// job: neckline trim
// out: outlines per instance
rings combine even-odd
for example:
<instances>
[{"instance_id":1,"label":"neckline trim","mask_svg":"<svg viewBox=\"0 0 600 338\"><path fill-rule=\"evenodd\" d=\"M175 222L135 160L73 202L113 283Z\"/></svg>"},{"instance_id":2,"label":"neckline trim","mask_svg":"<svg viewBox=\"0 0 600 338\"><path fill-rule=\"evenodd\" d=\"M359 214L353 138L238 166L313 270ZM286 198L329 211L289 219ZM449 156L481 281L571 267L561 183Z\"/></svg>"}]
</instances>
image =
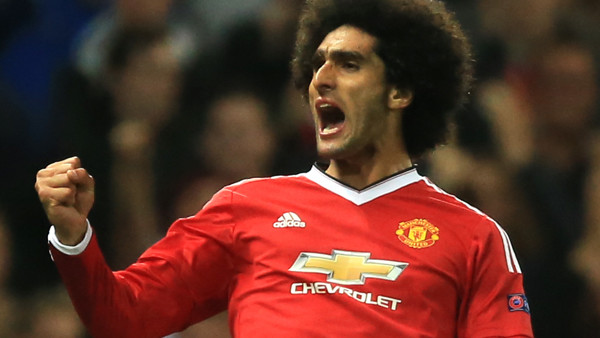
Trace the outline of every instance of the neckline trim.
<instances>
[{"instance_id":1,"label":"neckline trim","mask_svg":"<svg viewBox=\"0 0 600 338\"><path fill-rule=\"evenodd\" d=\"M424 179L417 171L415 166L406 169L372 184L363 189L359 190L349 186L327 174L320 168L314 164L310 171L304 174L305 177L324 188L337 195L357 205L362 205L382 196Z\"/></svg>"}]
</instances>

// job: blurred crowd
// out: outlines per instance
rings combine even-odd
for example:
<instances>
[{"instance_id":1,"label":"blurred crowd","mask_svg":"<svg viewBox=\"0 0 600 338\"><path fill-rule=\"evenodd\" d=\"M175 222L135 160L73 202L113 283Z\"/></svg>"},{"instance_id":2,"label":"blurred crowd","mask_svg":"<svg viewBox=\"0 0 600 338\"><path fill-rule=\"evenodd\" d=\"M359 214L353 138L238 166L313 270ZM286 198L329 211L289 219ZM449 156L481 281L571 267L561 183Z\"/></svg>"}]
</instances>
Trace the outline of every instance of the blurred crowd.
<instances>
[{"instance_id":1,"label":"blurred crowd","mask_svg":"<svg viewBox=\"0 0 600 338\"><path fill-rule=\"evenodd\" d=\"M109 264L116 270L131 264L142 251L162 236L175 218L193 215L222 186L250 177L306 172L315 160L313 128L308 108L290 82L289 63L301 0L0 0L0 154L2 158L0 200L0 337L86 337L48 255L46 237L49 226L33 189L36 171L51 162L77 155L96 180L96 204L90 215ZM536 337L597 337L600 327L600 0L447 0L473 41L478 79L466 108L458 113L451 143L418 160L418 170L449 191L495 218L510 235L524 274ZM224 313L173 337L228 337Z\"/></svg>"}]
</instances>

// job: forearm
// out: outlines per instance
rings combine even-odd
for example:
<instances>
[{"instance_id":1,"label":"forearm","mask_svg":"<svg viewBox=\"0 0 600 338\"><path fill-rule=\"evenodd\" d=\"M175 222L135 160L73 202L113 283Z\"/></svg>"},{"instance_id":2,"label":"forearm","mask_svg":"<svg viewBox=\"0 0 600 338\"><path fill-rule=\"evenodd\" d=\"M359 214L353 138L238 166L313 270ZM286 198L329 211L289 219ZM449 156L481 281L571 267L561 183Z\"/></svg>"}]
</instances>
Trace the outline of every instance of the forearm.
<instances>
[{"instance_id":1,"label":"forearm","mask_svg":"<svg viewBox=\"0 0 600 338\"><path fill-rule=\"evenodd\" d=\"M149 272L130 272L128 277L122 276L128 272L112 272L105 261L95 238L91 238L88 246L79 255L68 255L61 252L51 244L50 249L54 261L76 309L82 321L94 337L161 337L184 328L187 324L176 312L190 310L186 302L177 302L171 298L166 290L158 291L162 283L152 280L152 275L158 274ZM163 298L157 299L157 295Z\"/></svg>"},{"instance_id":2,"label":"forearm","mask_svg":"<svg viewBox=\"0 0 600 338\"><path fill-rule=\"evenodd\" d=\"M67 255L57 250L51 242L50 247L50 252L71 298L73 304L80 318L91 334L96 337L120 336L118 335L129 336L126 330L136 331L131 323L119 309L111 309L108 305L114 302L116 307L119 303L114 301L115 298L127 298L116 294L116 288L110 286L115 284L114 277L103 258L97 246L97 242L93 240L84 251L77 255ZM122 323L123 328L115 327L117 323Z\"/></svg>"}]
</instances>

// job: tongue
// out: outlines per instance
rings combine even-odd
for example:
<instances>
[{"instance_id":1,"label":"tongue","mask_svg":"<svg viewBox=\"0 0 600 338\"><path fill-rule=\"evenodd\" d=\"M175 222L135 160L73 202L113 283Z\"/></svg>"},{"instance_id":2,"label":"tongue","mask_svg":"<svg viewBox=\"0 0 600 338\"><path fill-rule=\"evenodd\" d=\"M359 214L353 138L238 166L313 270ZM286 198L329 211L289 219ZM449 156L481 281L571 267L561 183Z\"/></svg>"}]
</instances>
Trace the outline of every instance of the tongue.
<instances>
[{"instance_id":1,"label":"tongue","mask_svg":"<svg viewBox=\"0 0 600 338\"><path fill-rule=\"evenodd\" d=\"M344 123L345 119L343 112L336 108L330 108L332 109L325 110L322 115L322 133L327 134L333 133L339 130Z\"/></svg>"}]
</instances>

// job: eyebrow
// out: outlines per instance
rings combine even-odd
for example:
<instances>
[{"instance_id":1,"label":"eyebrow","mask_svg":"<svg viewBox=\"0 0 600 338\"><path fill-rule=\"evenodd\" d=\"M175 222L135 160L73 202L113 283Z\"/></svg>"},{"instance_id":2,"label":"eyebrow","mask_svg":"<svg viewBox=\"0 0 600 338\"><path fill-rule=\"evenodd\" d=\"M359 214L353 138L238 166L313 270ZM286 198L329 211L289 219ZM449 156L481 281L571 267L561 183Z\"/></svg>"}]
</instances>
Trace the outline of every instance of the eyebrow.
<instances>
[{"instance_id":1,"label":"eyebrow","mask_svg":"<svg viewBox=\"0 0 600 338\"><path fill-rule=\"evenodd\" d=\"M329 53L330 58L336 61L348 61L346 60L361 61L367 58L361 53L356 51L338 50L334 50ZM322 49L318 49L315 53L312 58L313 64L318 62L324 60L326 56L326 52Z\"/></svg>"}]
</instances>

